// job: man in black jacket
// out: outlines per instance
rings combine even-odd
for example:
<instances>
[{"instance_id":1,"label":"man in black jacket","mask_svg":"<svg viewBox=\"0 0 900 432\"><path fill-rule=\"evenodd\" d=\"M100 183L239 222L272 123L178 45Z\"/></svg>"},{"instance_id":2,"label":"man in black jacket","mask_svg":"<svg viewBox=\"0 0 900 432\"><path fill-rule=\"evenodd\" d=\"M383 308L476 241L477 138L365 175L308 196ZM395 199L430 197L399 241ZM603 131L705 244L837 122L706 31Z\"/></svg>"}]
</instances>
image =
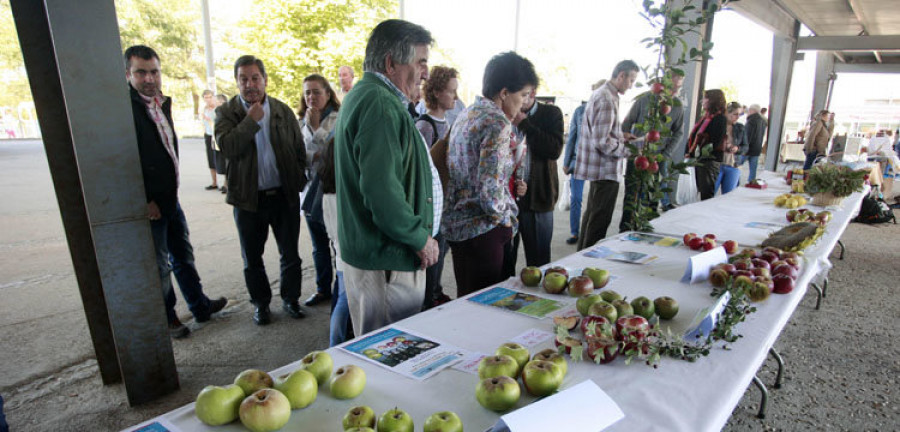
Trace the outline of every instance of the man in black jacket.
<instances>
[{"instance_id":1,"label":"man in black jacket","mask_svg":"<svg viewBox=\"0 0 900 432\"><path fill-rule=\"evenodd\" d=\"M559 193L559 181L556 161L561 155L563 148L564 121L561 110L554 105L536 102L534 89L528 97L524 102L522 110L513 121L519 134L524 136L527 149L527 162L526 175L527 191L519 200L519 232L515 237L505 265L507 273L515 273L515 263L520 237L524 247L527 266L543 266L551 261L551 244L553 229L553 212Z\"/></svg>"},{"instance_id":2,"label":"man in black jacket","mask_svg":"<svg viewBox=\"0 0 900 432\"><path fill-rule=\"evenodd\" d=\"M748 114L745 127L745 134L748 145L747 153L740 155L738 166L743 165L744 161L749 161L749 177L748 182L753 181L756 177L758 162L763 144L763 140L767 130L767 121L760 113L760 106L757 104L752 104L748 109Z\"/></svg>"},{"instance_id":3,"label":"man in black jacket","mask_svg":"<svg viewBox=\"0 0 900 432\"><path fill-rule=\"evenodd\" d=\"M292 109L282 102L266 94L267 77L263 61L249 54L237 59L234 66L234 74L240 94L217 109L215 133L221 152L228 160L226 177L227 187L227 202L234 207L234 217L238 232L244 264L244 275L251 301L255 306L253 321L260 326L270 323L269 305L272 293L263 260L264 248L270 226L281 256L280 295L282 299L282 309L292 318L299 319L305 316L298 303L301 287L301 261L298 251L300 224L300 209L299 194L306 183L306 151L299 122Z\"/></svg>"},{"instance_id":4,"label":"man in black jacket","mask_svg":"<svg viewBox=\"0 0 900 432\"><path fill-rule=\"evenodd\" d=\"M183 338L189 334L189 329L181 323L174 311L176 299L172 286L170 274L173 270L181 291L196 322L204 322L210 320L210 315L223 309L228 301L223 297L211 301L203 292L200 278L194 265L194 257L185 216L179 204L177 195L179 183L178 146L171 115L171 99L161 94L160 58L152 48L138 45L126 49L124 56L141 163L149 217L156 251L156 259L164 293L170 333L173 338Z\"/></svg>"}]
</instances>

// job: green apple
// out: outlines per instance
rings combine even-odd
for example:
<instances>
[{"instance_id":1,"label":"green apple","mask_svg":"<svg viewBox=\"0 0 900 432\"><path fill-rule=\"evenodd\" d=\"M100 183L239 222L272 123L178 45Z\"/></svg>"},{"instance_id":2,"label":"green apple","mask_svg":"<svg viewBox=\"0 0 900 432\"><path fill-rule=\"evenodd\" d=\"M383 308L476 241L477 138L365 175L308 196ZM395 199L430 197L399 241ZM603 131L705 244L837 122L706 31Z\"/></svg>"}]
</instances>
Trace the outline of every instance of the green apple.
<instances>
[{"instance_id":1,"label":"green apple","mask_svg":"<svg viewBox=\"0 0 900 432\"><path fill-rule=\"evenodd\" d=\"M603 302L598 302L591 305L588 311L588 316L600 316L604 317L608 319L610 323L614 323L618 317L618 313L616 307L609 303L602 301Z\"/></svg>"},{"instance_id":2,"label":"green apple","mask_svg":"<svg viewBox=\"0 0 900 432\"><path fill-rule=\"evenodd\" d=\"M557 365L562 376L561 378L564 378L567 372L567 362L564 356L555 349L547 348L537 353L533 356L533 360L540 360L549 361Z\"/></svg>"},{"instance_id":3,"label":"green apple","mask_svg":"<svg viewBox=\"0 0 900 432\"><path fill-rule=\"evenodd\" d=\"M661 319L668 320L673 319L677 314L679 310L679 304L675 299L667 296L662 296L654 300L654 304L655 310Z\"/></svg>"},{"instance_id":4,"label":"green apple","mask_svg":"<svg viewBox=\"0 0 900 432\"><path fill-rule=\"evenodd\" d=\"M401 409L395 407L394 409L389 410L382 414L377 423L377 432L414 432L414 424L410 415Z\"/></svg>"},{"instance_id":5,"label":"green apple","mask_svg":"<svg viewBox=\"0 0 900 432\"><path fill-rule=\"evenodd\" d=\"M642 296L634 299L631 303L635 314L643 317L648 320L652 318L655 313L655 307L653 301L646 297Z\"/></svg>"},{"instance_id":6,"label":"green apple","mask_svg":"<svg viewBox=\"0 0 900 432\"><path fill-rule=\"evenodd\" d=\"M601 291L600 295L604 301L610 303L616 300L623 299L623 296L615 291L611 290Z\"/></svg>"},{"instance_id":7,"label":"green apple","mask_svg":"<svg viewBox=\"0 0 900 432\"><path fill-rule=\"evenodd\" d=\"M595 302L603 300L601 294L589 294L581 297L576 300L576 309L582 316L586 316L588 313L588 308Z\"/></svg>"},{"instance_id":8,"label":"green apple","mask_svg":"<svg viewBox=\"0 0 900 432\"><path fill-rule=\"evenodd\" d=\"M529 394L539 397L547 396L557 391L561 385L563 375L559 368L555 363L543 360L532 360L526 364L522 374L522 380L526 390Z\"/></svg>"},{"instance_id":9,"label":"green apple","mask_svg":"<svg viewBox=\"0 0 900 432\"><path fill-rule=\"evenodd\" d=\"M195 411L198 418L204 423L208 425L215 426L226 424L231 422L238 418L238 411L241 403L245 397L243 389L239 385L232 384L223 387L215 386L206 386L198 395L195 406Z\"/></svg>"},{"instance_id":10,"label":"green apple","mask_svg":"<svg viewBox=\"0 0 900 432\"><path fill-rule=\"evenodd\" d=\"M242 402L239 409L239 416L242 424L247 428L253 432L270 432L280 429L289 421L291 413L290 403L286 396L277 390L273 389L261 389L246 397Z\"/></svg>"},{"instance_id":11,"label":"green apple","mask_svg":"<svg viewBox=\"0 0 900 432\"><path fill-rule=\"evenodd\" d=\"M560 273L552 272L547 272L544 277L542 286L547 293L553 294L557 294L561 293L566 290L568 280L566 276Z\"/></svg>"},{"instance_id":12,"label":"green apple","mask_svg":"<svg viewBox=\"0 0 900 432\"><path fill-rule=\"evenodd\" d=\"M617 316L622 316L633 315L634 313L633 307L628 302L623 299L615 300L610 303L615 307L617 312Z\"/></svg>"},{"instance_id":13,"label":"green apple","mask_svg":"<svg viewBox=\"0 0 900 432\"><path fill-rule=\"evenodd\" d=\"M255 369L249 369L242 372L235 378L234 383L243 389L245 396L248 396L254 393L258 390L268 388L272 388L274 384L273 380L270 375L263 371Z\"/></svg>"},{"instance_id":14,"label":"green apple","mask_svg":"<svg viewBox=\"0 0 900 432\"><path fill-rule=\"evenodd\" d=\"M376 418L375 413L371 407L367 406L357 406L349 409L342 420L342 425L344 430L350 429L356 427L363 427L374 428L376 423Z\"/></svg>"},{"instance_id":15,"label":"green apple","mask_svg":"<svg viewBox=\"0 0 900 432\"><path fill-rule=\"evenodd\" d=\"M361 394L365 387L366 383L366 375L364 371L361 367L354 365L348 365L340 367L336 370L334 375L331 379L330 386L330 391L333 397L337 399L351 399Z\"/></svg>"},{"instance_id":16,"label":"green apple","mask_svg":"<svg viewBox=\"0 0 900 432\"><path fill-rule=\"evenodd\" d=\"M499 376L507 376L515 378L518 372L518 362L512 357L508 355L495 355L482 358L478 367L478 375L480 379L489 378Z\"/></svg>"},{"instance_id":17,"label":"green apple","mask_svg":"<svg viewBox=\"0 0 900 432\"><path fill-rule=\"evenodd\" d=\"M520 279L525 286L532 287L537 287L541 282L542 278L542 274L540 268L532 266L530 266L522 269L520 273Z\"/></svg>"},{"instance_id":18,"label":"green apple","mask_svg":"<svg viewBox=\"0 0 900 432\"><path fill-rule=\"evenodd\" d=\"M521 393L518 382L512 378L504 376L489 378L479 381L476 387L476 399L483 407L496 412L502 412L511 409L519 400Z\"/></svg>"},{"instance_id":19,"label":"green apple","mask_svg":"<svg viewBox=\"0 0 900 432\"><path fill-rule=\"evenodd\" d=\"M316 400L318 389L318 385L315 377L309 371L302 369L297 369L291 373L280 376L276 379L274 388L284 394L290 402L292 409L300 409L308 406Z\"/></svg>"},{"instance_id":20,"label":"green apple","mask_svg":"<svg viewBox=\"0 0 900 432\"><path fill-rule=\"evenodd\" d=\"M423 432L463 432L463 425L461 420L456 413L449 411L441 411L443 412L434 413L425 420Z\"/></svg>"},{"instance_id":21,"label":"green apple","mask_svg":"<svg viewBox=\"0 0 900 432\"><path fill-rule=\"evenodd\" d=\"M320 387L326 383L332 374L333 365L333 361L331 357L327 352L321 351L312 351L301 359L301 367L313 374L316 378L317 382Z\"/></svg>"},{"instance_id":22,"label":"green apple","mask_svg":"<svg viewBox=\"0 0 900 432\"><path fill-rule=\"evenodd\" d=\"M510 355L517 363L518 367L516 375L511 377L515 378L521 375L522 370L530 357L530 353L527 348L517 343L511 342L507 342L498 347L495 352L495 355Z\"/></svg>"},{"instance_id":23,"label":"green apple","mask_svg":"<svg viewBox=\"0 0 900 432\"><path fill-rule=\"evenodd\" d=\"M582 270L582 275L587 276L592 279L595 289L600 289L606 286L610 279L610 274L608 270L601 269L589 267Z\"/></svg>"}]
</instances>

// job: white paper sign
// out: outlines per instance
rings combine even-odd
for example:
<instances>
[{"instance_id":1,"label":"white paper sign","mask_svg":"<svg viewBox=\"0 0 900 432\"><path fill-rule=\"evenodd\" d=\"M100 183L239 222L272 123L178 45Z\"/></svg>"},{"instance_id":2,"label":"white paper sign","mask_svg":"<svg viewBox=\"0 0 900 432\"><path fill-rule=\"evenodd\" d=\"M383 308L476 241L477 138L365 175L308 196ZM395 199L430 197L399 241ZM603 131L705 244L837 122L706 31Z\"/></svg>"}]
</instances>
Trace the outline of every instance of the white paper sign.
<instances>
[{"instance_id":1,"label":"white paper sign","mask_svg":"<svg viewBox=\"0 0 900 432\"><path fill-rule=\"evenodd\" d=\"M562 425L566 431L592 432L599 432L605 429L624 418L624 414L615 402L591 380L587 380L574 386L542 399L503 416L490 431L495 432L519 432L558 431Z\"/></svg>"},{"instance_id":2,"label":"white paper sign","mask_svg":"<svg viewBox=\"0 0 900 432\"><path fill-rule=\"evenodd\" d=\"M514 342L529 348L550 340L556 335L553 333L536 329L530 329L510 340Z\"/></svg>"},{"instance_id":3,"label":"white paper sign","mask_svg":"<svg viewBox=\"0 0 900 432\"><path fill-rule=\"evenodd\" d=\"M452 366L452 369L475 375L478 375L478 367L481 360L489 355L479 352L471 351L464 354L462 360Z\"/></svg>"},{"instance_id":4,"label":"white paper sign","mask_svg":"<svg viewBox=\"0 0 900 432\"><path fill-rule=\"evenodd\" d=\"M685 334L683 338L686 342L694 342L705 337L710 334L715 327L720 316L731 297L731 292L726 292L719 297L716 303L709 307L703 309L696 315Z\"/></svg>"},{"instance_id":5,"label":"white paper sign","mask_svg":"<svg viewBox=\"0 0 900 432\"><path fill-rule=\"evenodd\" d=\"M726 253L724 247L720 246L711 250L693 256L689 259L688 264L681 282L686 282L692 284L699 281L704 281L708 278L711 268L718 264L727 262L728 258Z\"/></svg>"}]
</instances>

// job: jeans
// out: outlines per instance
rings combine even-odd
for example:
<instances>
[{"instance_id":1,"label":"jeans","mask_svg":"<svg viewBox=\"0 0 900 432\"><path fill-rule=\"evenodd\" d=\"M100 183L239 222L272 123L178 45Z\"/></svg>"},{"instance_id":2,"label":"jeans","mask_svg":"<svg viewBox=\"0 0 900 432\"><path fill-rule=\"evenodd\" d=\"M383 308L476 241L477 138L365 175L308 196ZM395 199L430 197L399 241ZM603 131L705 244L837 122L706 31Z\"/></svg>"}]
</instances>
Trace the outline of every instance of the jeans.
<instances>
[{"instance_id":1,"label":"jeans","mask_svg":"<svg viewBox=\"0 0 900 432\"><path fill-rule=\"evenodd\" d=\"M1 394L0 397L0 432L9 432L9 428L4 412L3 405L4 407L3 398Z\"/></svg>"},{"instance_id":2,"label":"jeans","mask_svg":"<svg viewBox=\"0 0 900 432\"><path fill-rule=\"evenodd\" d=\"M335 287L332 296L336 299L335 306L331 313L329 338L331 347L338 345L348 340L352 329L350 326L350 316L346 290L343 281L343 271L337 271Z\"/></svg>"},{"instance_id":3,"label":"jeans","mask_svg":"<svg viewBox=\"0 0 900 432\"><path fill-rule=\"evenodd\" d=\"M333 287L332 285L334 278L333 266L331 254L331 245L325 225L323 222L307 214L305 218L310 236L312 245L312 254L316 275L316 285L318 294L327 295L338 285L336 280Z\"/></svg>"},{"instance_id":4,"label":"jeans","mask_svg":"<svg viewBox=\"0 0 900 432\"><path fill-rule=\"evenodd\" d=\"M804 171L808 170L812 167L815 162L816 158L818 157L818 153L817 152L813 152L811 153L807 153L805 162L803 166Z\"/></svg>"},{"instance_id":5,"label":"jeans","mask_svg":"<svg viewBox=\"0 0 900 432\"><path fill-rule=\"evenodd\" d=\"M154 241L156 260L164 294L167 314L170 323L174 321L176 317L174 307L176 303L176 299L171 280L171 273L174 273L180 289L189 309L195 318L208 319L210 302L207 296L203 293L200 278L194 264L194 258L192 246L190 242L188 226L180 204L176 203L175 211L168 215L163 214L160 219L150 221L152 237Z\"/></svg>"},{"instance_id":6,"label":"jeans","mask_svg":"<svg viewBox=\"0 0 900 432\"><path fill-rule=\"evenodd\" d=\"M438 233L434 238L438 243L439 247L439 260L434 264L426 269L425 297L423 305L423 311L431 308L435 301L443 292L441 281L445 258L449 248L448 242L444 238L442 234Z\"/></svg>"},{"instance_id":7,"label":"jeans","mask_svg":"<svg viewBox=\"0 0 900 432\"><path fill-rule=\"evenodd\" d=\"M577 237L579 234L579 230L581 221L582 201L584 184L584 180L574 178L574 176L570 176L570 190L571 194L570 205L570 232L573 237Z\"/></svg>"},{"instance_id":8,"label":"jeans","mask_svg":"<svg viewBox=\"0 0 900 432\"><path fill-rule=\"evenodd\" d=\"M272 296L271 289L263 261L263 253L270 225L281 257L280 264L280 294L283 301L288 302L297 301L300 295L301 277L301 260L298 253L298 245L300 224L299 205L290 205L280 188L259 192L258 204L255 212L234 207L234 217L238 232L244 265L244 277L252 303L257 306L268 306Z\"/></svg>"},{"instance_id":9,"label":"jeans","mask_svg":"<svg viewBox=\"0 0 900 432\"><path fill-rule=\"evenodd\" d=\"M715 184L714 191L718 190L721 185L721 193L726 194L735 189L740 183L740 172L738 168L726 165L721 165L718 176Z\"/></svg>"},{"instance_id":10,"label":"jeans","mask_svg":"<svg viewBox=\"0 0 900 432\"><path fill-rule=\"evenodd\" d=\"M668 187L672 188L670 184L663 180L668 177L670 168L671 161L666 160L659 164L659 170L661 181L659 185L662 190ZM671 204L670 192L663 192L660 203L664 209Z\"/></svg>"},{"instance_id":11,"label":"jeans","mask_svg":"<svg viewBox=\"0 0 900 432\"><path fill-rule=\"evenodd\" d=\"M739 157L739 161L738 166L742 166L745 161L749 161L749 175L748 182L751 182L756 179L759 156L747 156L743 155Z\"/></svg>"}]
</instances>

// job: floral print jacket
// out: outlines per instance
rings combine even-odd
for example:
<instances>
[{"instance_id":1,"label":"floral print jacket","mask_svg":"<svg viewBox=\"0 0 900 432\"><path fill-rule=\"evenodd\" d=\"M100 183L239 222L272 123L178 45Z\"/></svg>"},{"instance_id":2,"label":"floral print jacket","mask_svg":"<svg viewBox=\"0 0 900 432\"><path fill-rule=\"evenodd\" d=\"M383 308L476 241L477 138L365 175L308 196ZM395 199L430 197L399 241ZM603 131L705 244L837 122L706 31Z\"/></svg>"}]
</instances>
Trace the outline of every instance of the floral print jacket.
<instances>
[{"instance_id":1,"label":"floral print jacket","mask_svg":"<svg viewBox=\"0 0 900 432\"><path fill-rule=\"evenodd\" d=\"M445 194L445 210L442 217L442 232L449 241L464 241L486 233L499 226L517 228L518 208L508 186L513 167L510 149L511 122L493 101L479 96L474 103L459 115L451 131L448 148L448 160L449 178Z\"/></svg>"}]
</instances>

